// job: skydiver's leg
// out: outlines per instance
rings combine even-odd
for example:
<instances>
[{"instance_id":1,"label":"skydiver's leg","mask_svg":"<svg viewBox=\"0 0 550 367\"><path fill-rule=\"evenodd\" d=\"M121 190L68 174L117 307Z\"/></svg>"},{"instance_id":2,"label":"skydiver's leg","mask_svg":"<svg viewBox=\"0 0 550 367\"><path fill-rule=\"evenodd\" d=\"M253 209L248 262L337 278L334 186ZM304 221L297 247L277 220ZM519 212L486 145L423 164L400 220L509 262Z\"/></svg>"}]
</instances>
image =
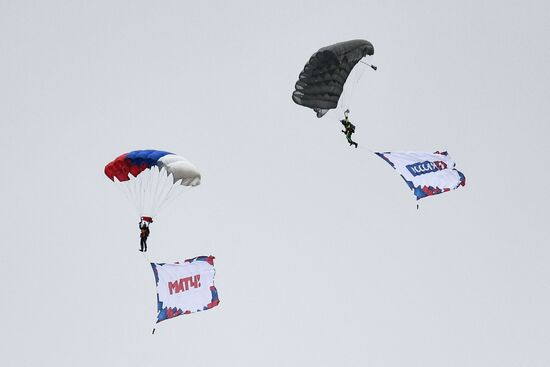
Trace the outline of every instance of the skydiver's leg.
<instances>
[{"instance_id":1,"label":"skydiver's leg","mask_svg":"<svg viewBox=\"0 0 550 367\"><path fill-rule=\"evenodd\" d=\"M144 252L147 252L147 237L145 237L144 240Z\"/></svg>"},{"instance_id":2,"label":"skydiver's leg","mask_svg":"<svg viewBox=\"0 0 550 367\"><path fill-rule=\"evenodd\" d=\"M144 238L141 238L140 243L140 251L143 252L145 247L145 242Z\"/></svg>"},{"instance_id":3,"label":"skydiver's leg","mask_svg":"<svg viewBox=\"0 0 550 367\"><path fill-rule=\"evenodd\" d=\"M346 136L349 144L350 144L351 147L351 145L355 145L356 149L358 146L358 144L352 140L352 132L349 132Z\"/></svg>"}]
</instances>

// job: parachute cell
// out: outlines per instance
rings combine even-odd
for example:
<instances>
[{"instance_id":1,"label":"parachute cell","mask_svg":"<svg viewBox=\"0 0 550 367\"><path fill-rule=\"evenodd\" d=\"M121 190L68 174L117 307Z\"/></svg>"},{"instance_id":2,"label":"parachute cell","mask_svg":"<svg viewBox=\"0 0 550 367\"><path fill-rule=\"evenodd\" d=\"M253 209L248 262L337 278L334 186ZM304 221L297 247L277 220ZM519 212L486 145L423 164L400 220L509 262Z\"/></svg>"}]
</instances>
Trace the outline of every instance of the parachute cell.
<instances>
[{"instance_id":1,"label":"parachute cell","mask_svg":"<svg viewBox=\"0 0 550 367\"><path fill-rule=\"evenodd\" d=\"M136 177L142 172L156 165L160 169L164 168L168 174L172 174L174 181L182 180L181 184L187 186L195 186L200 184L201 177L197 168L183 157L168 152L155 150L139 150L123 154L105 166L105 174L112 180L116 179L121 182L130 180L131 176Z\"/></svg>"},{"instance_id":2,"label":"parachute cell","mask_svg":"<svg viewBox=\"0 0 550 367\"><path fill-rule=\"evenodd\" d=\"M328 110L336 108L348 77L354 67L363 57L374 54L374 47L369 41L363 40L353 40L339 43L319 49L309 60L300 74L292 96L294 102L300 105L311 108L317 113L317 117L322 117Z\"/></svg>"}]
</instances>

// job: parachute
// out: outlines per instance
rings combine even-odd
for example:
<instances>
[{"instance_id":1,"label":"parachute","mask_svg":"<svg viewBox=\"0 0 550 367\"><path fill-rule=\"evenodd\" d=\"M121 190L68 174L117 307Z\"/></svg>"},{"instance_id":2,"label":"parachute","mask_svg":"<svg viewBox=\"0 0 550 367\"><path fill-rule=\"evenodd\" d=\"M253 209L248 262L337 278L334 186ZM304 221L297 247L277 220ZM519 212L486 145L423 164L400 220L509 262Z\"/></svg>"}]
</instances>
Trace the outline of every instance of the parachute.
<instances>
[{"instance_id":1,"label":"parachute","mask_svg":"<svg viewBox=\"0 0 550 367\"><path fill-rule=\"evenodd\" d=\"M459 171L455 169L455 163L451 158L446 151L442 152L436 151L435 153L417 152L376 152L376 154L392 166L403 178L418 200L428 196L434 195L453 190L461 186L465 186L466 180L464 175Z\"/></svg>"},{"instance_id":2,"label":"parachute","mask_svg":"<svg viewBox=\"0 0 550 367\"><path fill-rule=\"evenodd\" d=\"M147 222L152 222L152 218L169 202L181 194L186 186L198 186L201 181L201 175L199 171L191 162L180 156L165 151L153 150L137 150L121 155L106 165L104 171L107 177L120 186L130 200L135 204L138 214Z\"/></svg>"},{"instance_id":3,"label":"parachute","mask_svg":"<svg viewBox=\"0 0 550 367\"><path fill-rule=\"evenodd\" d=\"M342 42L319 49L309 60L300 74L298 80L295 85L295 90L292 95L293 101L298 104L312 109L316 112L318 119L329 111L328 110L336 108L348 77L354 67L363 57L374 54L374 47L369 41L363 40L353 40ZM376 66L370 65L374 69L376 70Z\"/></svg>"}]
</instances>

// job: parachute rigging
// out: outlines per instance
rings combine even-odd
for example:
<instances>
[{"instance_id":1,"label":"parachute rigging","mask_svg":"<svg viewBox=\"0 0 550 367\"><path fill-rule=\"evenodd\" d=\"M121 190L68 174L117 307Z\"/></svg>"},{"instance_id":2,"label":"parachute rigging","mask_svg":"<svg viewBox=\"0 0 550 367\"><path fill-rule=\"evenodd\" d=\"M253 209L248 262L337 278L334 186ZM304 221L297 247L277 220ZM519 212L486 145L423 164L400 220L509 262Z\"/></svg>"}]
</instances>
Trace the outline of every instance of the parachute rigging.
<instances>
[{"instance_id":1,"label":"parachute rigging","mask_svg":"<svg viewBox=\"0 0 550 367\"><path fill-rule=\"evenodd\" d=\"M198 186L201 181L201 174L195 166L183 157L168 152L155 150L138 150L123 154L107 164L104 171L108 178L117 184L135 206L138 215L151 220L169 202L173 200L183 192L187 186Z\"/></svg>"}]
</instances>

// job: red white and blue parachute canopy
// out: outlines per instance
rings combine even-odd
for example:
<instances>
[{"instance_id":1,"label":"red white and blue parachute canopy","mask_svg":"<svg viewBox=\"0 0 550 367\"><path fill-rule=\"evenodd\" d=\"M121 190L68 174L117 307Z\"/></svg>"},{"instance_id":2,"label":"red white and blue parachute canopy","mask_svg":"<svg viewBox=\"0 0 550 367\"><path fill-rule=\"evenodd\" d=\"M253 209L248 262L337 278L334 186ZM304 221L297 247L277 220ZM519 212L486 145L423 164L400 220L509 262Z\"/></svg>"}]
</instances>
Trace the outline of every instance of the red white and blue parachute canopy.
<instances>
[{"instance_id":1,"label":"red white and blue parachute canopy","mask_svg":"<svg viewBox=\"0 0 550 367\"><path fill-rule=\"evenodd\" d=\"M127 196L135 205L137 213L142 217L142 221L151 223L155 215L168 203L172 201L188 187L196 186L201 183L201 175L199 171L191 162L180 156L165 151L153 150L138 150L123 154L107 164L104 171L109 178L120 186Z\"/></svg>"},{"instance_id":2,"label":"red white and blue parachute canopy","mask_svg":"<svg viewBox=\"0 0 550 367\"><path fill-rule=\"evenodd\" d=\"M195 258L189 259L182 263L150 263L155 277L157 289L157 323L177 316L201 311L211 309L219 304L218 292L214 284L215 270L213 256L200 256Z\"/></svg>"},{"instance_id":3,"label":"red white and blue parachute canopy","mask_svg":"<svg viewBox=\"0 0 550 367\"><path fill-rule=\"evenodd\" d=\"M465 176L459 171L455 169L455 163L447 153L438 151L434 153L418 152L376 152L376 154L382 158L394 168L403 178L418 200L425 197L453 190L461 186L465 186Z\"/></svg>"},{"instance_id":4,"label":"red white and blue parachute canopy","mask_svg":"<svg viewBox=\"0 0 550 367\"><path fill-rule=\"evenodd\" d=\"M174 182L181 180L181 185L188 186L196 186L200 184L201 180L201 175L198 169L190 162L183 157L165 151L153 150L138 150L123 154L107 164L105 167L105 174L112 180L116 179L120 182L129 181L131 176L136 177L151 167L158 167L160 172L163 168L167 175L172 175Z\"/></svg>"}]
</instances>

